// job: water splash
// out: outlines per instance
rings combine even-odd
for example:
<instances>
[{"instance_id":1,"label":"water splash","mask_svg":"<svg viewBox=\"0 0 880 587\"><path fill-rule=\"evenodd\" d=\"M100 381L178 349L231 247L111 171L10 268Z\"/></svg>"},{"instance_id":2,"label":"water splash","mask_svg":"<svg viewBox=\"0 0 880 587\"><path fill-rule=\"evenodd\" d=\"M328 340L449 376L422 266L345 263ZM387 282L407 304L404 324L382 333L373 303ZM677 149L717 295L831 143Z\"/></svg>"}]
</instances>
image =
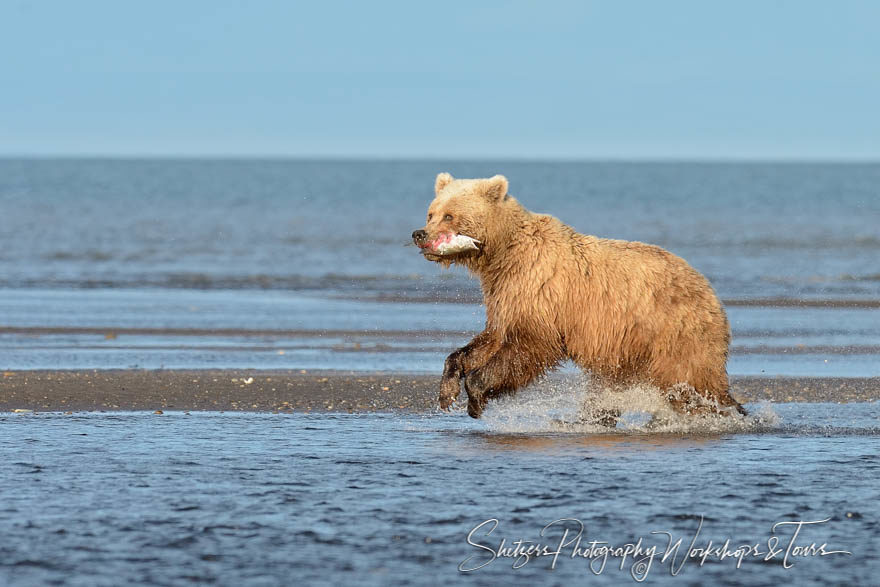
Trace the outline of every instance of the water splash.
<instances>
[{"instance_id":1,"label":"water splash","mask_svg":"<svg viewBox=\"0 0 880 587\"><path fill-rule=\"evenodd\" d=\"M689 415L674 411L659 388L646 384L637 384L621 390L604 388L592 382L588 375L551 376L512 396L503 397L490 403L481 419L487 431L502 433L535 433L558 432L612 434L648 433L703 434L764 431L779 427L780 418L768 402L752 406L747 416L738 415L734 409L718 406L713 401L700 398L714 413ZM603 426L598 421L609 413L620 413L616 427Z\"/></svg>"}]
</instances>

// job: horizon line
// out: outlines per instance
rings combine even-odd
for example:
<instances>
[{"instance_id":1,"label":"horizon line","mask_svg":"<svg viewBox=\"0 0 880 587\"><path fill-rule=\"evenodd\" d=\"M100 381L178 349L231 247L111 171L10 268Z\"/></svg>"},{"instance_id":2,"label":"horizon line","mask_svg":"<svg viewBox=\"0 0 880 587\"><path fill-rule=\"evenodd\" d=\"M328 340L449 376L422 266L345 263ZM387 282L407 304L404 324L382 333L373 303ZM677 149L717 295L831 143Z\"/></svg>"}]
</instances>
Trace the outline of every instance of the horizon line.
<instances>
[{"instance_id":1,"label":"horizon line","mask_svg":"<svg viewBox=\"0 0 880 587\"><path fill-rule=\"evenodd\" d=\"M784 156L772 157L721 156L619 156L615 155L601 156L535 156L513 155L404 155L384 154L376 155L354 154L228 154L206 153L202 154L186 153L85 153L81 154L63 153L0 153L0 160L81 160L160 161L286 161L343 162L498 162L547 163L641 163L664 164L694 163L701 164L880 164L880 156L866 157L815 157L811 156L797 157Z\"/></svg>"}]
</instances>

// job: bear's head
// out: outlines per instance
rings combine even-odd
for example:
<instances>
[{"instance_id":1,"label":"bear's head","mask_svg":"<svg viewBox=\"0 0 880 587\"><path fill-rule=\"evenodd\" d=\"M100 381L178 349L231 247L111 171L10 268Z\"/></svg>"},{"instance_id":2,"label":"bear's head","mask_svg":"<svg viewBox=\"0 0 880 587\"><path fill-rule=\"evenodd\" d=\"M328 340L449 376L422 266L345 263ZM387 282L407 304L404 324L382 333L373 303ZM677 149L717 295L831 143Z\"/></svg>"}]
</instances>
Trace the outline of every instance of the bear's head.
<instances>
[{"instance_id":1,"label":"bear's head","mask_svg":"<svg viewBox=\"0 0 880 587\"><path fill-rule=\"evenodd\" d=\"M453 262L467 263L480 257L493 239L493 228L497 223L499 206L508 199L508 181L502 174L486 179L455 179L448 173L438 173L435 184L435 197L428 208L426 225L412 233L413 242L420 247L426 259L448 265ZM454 238L460 235L478 241L466 248L461 249L450 245L463 241L467 243L468 239Z\"/></svg>"}]
</instances>

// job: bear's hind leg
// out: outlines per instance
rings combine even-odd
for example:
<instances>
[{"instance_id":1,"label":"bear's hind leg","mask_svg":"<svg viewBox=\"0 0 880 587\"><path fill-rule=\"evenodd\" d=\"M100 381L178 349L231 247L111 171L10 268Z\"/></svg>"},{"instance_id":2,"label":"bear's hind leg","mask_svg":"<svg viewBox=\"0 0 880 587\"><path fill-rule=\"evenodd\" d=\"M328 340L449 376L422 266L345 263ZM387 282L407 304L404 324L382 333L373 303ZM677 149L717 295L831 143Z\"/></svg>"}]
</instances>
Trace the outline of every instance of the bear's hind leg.
<instances>
[{"instance_id":1,"label":"bear's hind leg","mask_svg":"<svg viewBox=\"0 0 880 587\"><path fill-rule=\"evenodd\" d=\"M679 413L689 415L731 415L731 411L724 408L733 407L739 415L747 415L745 408L731 396L727 390L707 390L703 392L697 391L693 387L684 385L677 385L665 390L667 399L674 410Z\"/></svg>"},{"instance_id":2,"label":"bear's hind leg","mask_svg":"<svg viewBox=\"0 0 880 587\"><path fill-rule=\"evenodd\" d=\"M653 361L645 379L660 388L674 410L682 414L695 415L731 415L735 412L743 415L747 414L745 410L729 393L729 381L725 367L726 353L716 353L707 360L680 358L676 360L672 357L662 357Z\"/></svg>"},{"instance_id":3,"label":"bear's hind leg","mask_svg":"<svg viewBox=\"0 0 880 587\"><path fill-rule=\"evenodd\" d=\"M744 416L748 414L747 410L735 399L730 395L729 390L724 390L715 394L718 405L725 407L734 407L739 414Z\"/></svg>"}]
</instances>

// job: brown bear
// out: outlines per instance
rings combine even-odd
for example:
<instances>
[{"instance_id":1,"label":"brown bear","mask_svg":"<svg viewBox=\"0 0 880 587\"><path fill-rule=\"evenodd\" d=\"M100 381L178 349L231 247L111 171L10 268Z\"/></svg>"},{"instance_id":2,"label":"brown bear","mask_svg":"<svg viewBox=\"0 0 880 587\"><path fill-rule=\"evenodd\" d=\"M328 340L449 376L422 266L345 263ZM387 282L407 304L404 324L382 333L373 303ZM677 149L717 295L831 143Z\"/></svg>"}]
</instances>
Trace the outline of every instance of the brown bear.
<instances>
[{"instance_id":1,"label":"brown bear","mask_svg":"<svg viewBox=\"0 0 880 587\"><path fill-rule=\"evenodd\" d=\"M746 410L730 395L726 369L730 332L725 312L707 280L684 260L657 246L580 234L550 215L531 213L508 194L508 180L500 174L488 179L455 179L446 172L436 177L435 196L428 209L426 226L411 235L426 259L446 265L461 264L480 279L486 312L486 327L470 343L450 354L445 363L439 397L440 406L446 410L457 398L462 380L468 396L468 414L479 419L489 399L518 390L568 357L608 388L617 388L644 381L662 390L676 410L685 413L727 413L732 409L744 414ZM614 426L620 413L608 411L598 418L599 423ZM449 248L452 241L470 241L470 247Z\"/></svg>"}]
</instances>

